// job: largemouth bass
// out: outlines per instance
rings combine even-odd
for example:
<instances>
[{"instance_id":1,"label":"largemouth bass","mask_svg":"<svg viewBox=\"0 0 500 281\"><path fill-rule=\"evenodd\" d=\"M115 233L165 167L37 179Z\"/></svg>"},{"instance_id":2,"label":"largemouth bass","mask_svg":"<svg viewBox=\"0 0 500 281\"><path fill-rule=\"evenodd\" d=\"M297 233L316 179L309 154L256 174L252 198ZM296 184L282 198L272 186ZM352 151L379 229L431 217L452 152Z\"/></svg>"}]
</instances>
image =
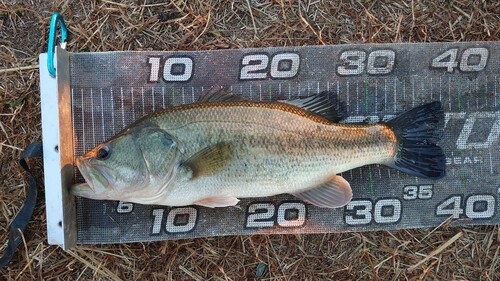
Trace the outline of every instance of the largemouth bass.
<instances>
[{"instance_id":1,"label":"largemouth bass","mask_svg":"<svg viewBox=\"0 0 500 281\"><path fill-rule=\"evenodd\" d=\"M314 96L287 101L267 102L248 101L237 95L220 90L213 91L201 97L197 103L179 106L149 115L137 121L106 142L97 146L75 161L86 182L72 187L73 194L94 199L118 200L143 204L155 204L171 206L198 205L209 207L221 207L237 205L239 198L264 197L288 193L316 206L331 208L341 207L350 202L352 195L350 184L338 174L368 164L383 164L412 175L437 180L445 175L445 157L441 148L436 145L442 135L444 123L444 114L439 101L419 106L387 122L373 125L359 125L338 123L341 118L336 105L332 104L325 93Z\"/></svg>"}]
</instances>

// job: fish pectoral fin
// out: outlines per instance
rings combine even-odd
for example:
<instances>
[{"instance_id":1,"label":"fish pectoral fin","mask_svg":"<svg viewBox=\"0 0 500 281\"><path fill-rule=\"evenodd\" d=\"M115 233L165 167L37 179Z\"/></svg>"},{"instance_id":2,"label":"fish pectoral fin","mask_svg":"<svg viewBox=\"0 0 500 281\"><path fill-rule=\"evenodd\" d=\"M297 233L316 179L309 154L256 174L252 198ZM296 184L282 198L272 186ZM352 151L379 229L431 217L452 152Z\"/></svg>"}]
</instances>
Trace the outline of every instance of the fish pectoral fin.
<instances>
[{"instance_id":1,"label":"fish pectoral fin","mask_svg":"<svg viewBox=\"0 0 500 281\"><path fill-rule=\"evenodd\" d=\"M223 207L234 206L240 201L236 197L227 195L222 195L220 196L213 196L202 199L193 203L194 205L198 205L211 208L219 207Z\"/></svg>"},{"instance_id":2,"label":"fish pectoral fin","mask_svg":"<svg viewBox=\"0 0 500 281\"><path fill-rule=\"evenodd\" d=\"M323 117L334 123L336 123L342 120L346 117L346 105L338 100L335 95L329 95L328 92L322 92L318 94L313 96L299 98L291 100L279 100L279 102L290 104L299 107L308 111L312 113Z\"/></svg>"},{"instance_id":3,"label":"fish pectoral fin","mask_svg":"<svg viewBox=\"0 0 500 281\"><path fill-rule=\"evenodd\" d=\"M232 158L232 153L231 144L227 142L221 142L205 148L195 154L182 164L192 170L192 179L202 176L212 175L222 170Z\"/></svg>"},{"instance_id":4,"label":"fish pectoral fin","mask_svg":"<svg viewBox=\"0 0 500 281\"><path fill-rule=\"evenodd\" d=\"M304 192L292 194L304 201L320 207L329 208L338 208L344 206L350 202L352 198L352 191L350 185L342 176L336 176L324 184L317 187L311 189Z\"/></svg>"},{"instance_id":5,"label":"fish pectoral fin","mask_svg":"<svg viewBox=\"0 0 500 281\"><path fill-rule=\"evenodd\" d=\"M227 92L224 88L220 87L214 87L206 93L201 95L197 102L230 102L247 101L249 100L240 95L231 92Z\"/></svg>"}]
</instances>

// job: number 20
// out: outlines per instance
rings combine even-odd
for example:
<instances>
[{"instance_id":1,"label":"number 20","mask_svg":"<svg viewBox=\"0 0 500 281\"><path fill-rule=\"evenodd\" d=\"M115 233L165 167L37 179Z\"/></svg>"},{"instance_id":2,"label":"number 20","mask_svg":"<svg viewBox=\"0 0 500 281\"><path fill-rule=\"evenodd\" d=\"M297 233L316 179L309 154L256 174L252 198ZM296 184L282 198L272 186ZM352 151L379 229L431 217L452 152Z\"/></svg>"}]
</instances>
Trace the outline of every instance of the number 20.
<instances>
[{"instance_id":1,"label":"number 20","mask_svg":"<svg viewBox=\"0 0 500 281\"><path fill-rule=\"evenodd\" d=\"M257 54L247 55L242 58L241 65L242 65L239 78L242 80L247 80L264 79L268 78L268 73L271 78L278 79L283 79L292 78L297 75L299 69L300 59L299 55L295 53L280 53L273 56L272 57L270 65L270 69L268 72L269 62L269 56L266 54Z\"/></svg>"},{"instance_id":2,"label":"number 20","mask_svg":"<svg viewBox=\"0 0 500 281\"><path fill-rule=\"evenodd\" d=\"M304 225L307 213L307 210L305 204L301 202L285 202L276 206L271 203L264 202L262 203L254 203L249 205L247 211L247 217L245 225L246 228L263 228L276 226L276 224L282 227L299 227ZM288 218L287 215L290 212L296 212L296 218Z\"/></svg>"}]
</instances>

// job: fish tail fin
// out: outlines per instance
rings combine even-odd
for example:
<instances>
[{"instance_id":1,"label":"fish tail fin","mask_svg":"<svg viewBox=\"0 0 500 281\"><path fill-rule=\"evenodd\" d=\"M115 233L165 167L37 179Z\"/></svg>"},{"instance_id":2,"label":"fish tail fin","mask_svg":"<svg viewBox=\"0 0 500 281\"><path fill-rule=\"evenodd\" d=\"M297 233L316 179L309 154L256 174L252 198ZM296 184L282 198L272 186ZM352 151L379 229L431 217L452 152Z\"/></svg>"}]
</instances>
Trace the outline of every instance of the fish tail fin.
<instances>
[{"instance_id":1,"label":"fish tail fin","mask_svg":"<svg viewBox=\"0 0 500 281\"><path fill-rule=\"evenodd\" d=\"M394 156L386 165L409 174L425 178L436 179L444 177L446 173L446 169L445 156L442 149L435 144L442 138L444 127L444 112L440 102L436 101L416 107L388 121L387 125L391 127L396 135L397 143L397 150Z\"/></svg>"}]
</instances>

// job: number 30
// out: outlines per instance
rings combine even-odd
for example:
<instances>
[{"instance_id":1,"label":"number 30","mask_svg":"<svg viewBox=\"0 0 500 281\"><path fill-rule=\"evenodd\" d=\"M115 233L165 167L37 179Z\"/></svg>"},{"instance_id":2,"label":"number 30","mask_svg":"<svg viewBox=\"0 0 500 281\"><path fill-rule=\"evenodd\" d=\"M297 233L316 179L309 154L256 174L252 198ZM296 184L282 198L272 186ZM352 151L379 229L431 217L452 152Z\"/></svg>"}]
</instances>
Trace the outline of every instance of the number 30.
<instances>
[{"instance_id":1,"label":"number 30","mask_svg":"<svg viewBox=\"0 0 500 281\"><path fill-rule=\"evenodd\" d=\"M357 50L350 50L341 53L339 60L340 64L337 69L337 73L344 76L351 75L357 75L362 74L365 70L366 65L366 73L373 75L379 75L386 74L390 73L393 69L395 61L395 52L392 50L377 50L369 53L367 64L365 61L367 56L365 51ZM377 62L379 62L382 61L384 65L378 65Z\"/></svg>"}]
</instances>

